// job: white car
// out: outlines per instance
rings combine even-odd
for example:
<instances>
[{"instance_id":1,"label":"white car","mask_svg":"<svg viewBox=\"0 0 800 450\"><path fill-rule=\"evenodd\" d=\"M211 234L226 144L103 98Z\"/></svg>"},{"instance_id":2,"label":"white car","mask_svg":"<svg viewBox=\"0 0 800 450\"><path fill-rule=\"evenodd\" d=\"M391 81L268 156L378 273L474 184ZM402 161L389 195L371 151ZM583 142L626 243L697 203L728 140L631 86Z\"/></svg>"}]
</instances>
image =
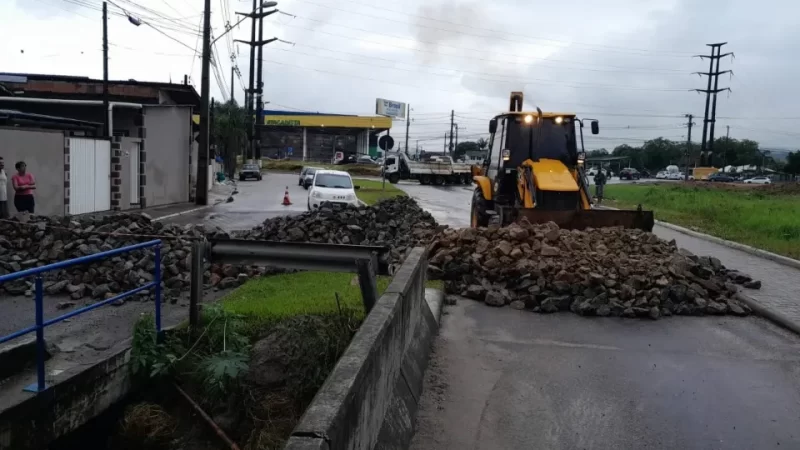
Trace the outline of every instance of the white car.
<instances>
[{"instance_id":1,"label":"white car","mask_svg":"<svg viewBox=\"0 0 800 450\"><path fill-rule=\"evenodd\" d=\"M744 183L749 184L771 184L771 179L765 176L760 176L744 180Z\"/></svg>"},{"instance_id":2,"label":"white car","mask_svg":"<svg viewBox=\"0 0 800 450\"><path fill-rule=\"evenodd\" d=\"M318 208L322 203L327 202L359 206L359 201L355 193L356 186L353 185L352 178L348 172L331 170L316 170L313 181L309 189L308 202L308 209Z\"/></svg>"},{"instance_id":3,"label":"white car","mask_svg":"<svg viewBox=\"0 0 800 450\"><path fill-rule=\"evenodd\" d=\"M659 171L656 175L655 179L667 179L668 177L668 173L665 171Z\"/></svg>"},{"instance_id":4,"label":"white car","mask_svg":"<svg viewBox=\"0 0 800 450\"><path fill-rule=\"evenodd\" d=\"M684 178L684 174L679 172L671 172L667 174L667 179L672 180L683 180Z\"/></svg>"}]
</instances>

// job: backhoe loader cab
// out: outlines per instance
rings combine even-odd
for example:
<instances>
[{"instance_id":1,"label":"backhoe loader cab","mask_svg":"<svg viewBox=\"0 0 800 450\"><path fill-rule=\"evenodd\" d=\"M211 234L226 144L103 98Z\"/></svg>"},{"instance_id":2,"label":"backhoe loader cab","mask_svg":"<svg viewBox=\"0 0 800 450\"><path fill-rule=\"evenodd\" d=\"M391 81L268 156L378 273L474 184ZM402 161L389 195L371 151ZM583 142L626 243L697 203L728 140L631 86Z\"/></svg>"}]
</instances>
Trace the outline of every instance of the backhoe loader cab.
<instances>
[{"instance_id":1,"label":"backhoe loader cab","mask_svg":"<svg viewBox=\"0 0 800 450\"><path fill-rule=\"evenodd\" d=\"M583 121L571 113L534 112L521 112L522 93L512 93L509 112L498 115L489 122L489 154L481 167L474 168L474 180L477 184L472 203L471 222L472 227L485 226L492 222L506 225L525 216L532 224L553 221L565 228L583 229L588 227L619 226L652 230L653 217L651 212L598 210L592 209L591 197L583 165L585 158L583 147ZM592 134L600 133L598 121L590 121ZM582 142L578 146L578 136Z\"/></svg>"}]
</instances>

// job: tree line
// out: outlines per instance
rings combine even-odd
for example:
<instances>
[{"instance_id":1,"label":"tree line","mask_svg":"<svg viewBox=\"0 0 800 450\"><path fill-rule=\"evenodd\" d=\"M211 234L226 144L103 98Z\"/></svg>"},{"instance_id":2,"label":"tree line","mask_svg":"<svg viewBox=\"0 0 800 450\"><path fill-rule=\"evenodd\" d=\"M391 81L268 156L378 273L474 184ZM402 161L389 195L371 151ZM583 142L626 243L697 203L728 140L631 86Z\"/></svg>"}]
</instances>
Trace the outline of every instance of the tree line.
<instances>
[{"instance_id":1,"label":"tree line","mask_svg":"<svg viewBox=\"0 0 800 450\"><path fill-rule=\"evenodd\" d=\"M688 155L688 165L723 167L728 166L746 166L751 165L760 168L767 168L792 174L800 174L800 151L790 153L786 162L776 160L772 156L770 151L760 148L758 142L748 139L738 139L722 137L714 140L714 153L710 156L701 154L699 143L692 143ZM605 149L591 150L587 156L615 156L629 158L631 167L653 171L663 170L669 165L677 165L682 167L687 164L687 143L682 141L674 141L661 137L644 142L641 146L633 146L626 144L619 145L610 152Z\"/></svg>"}]
</instances>

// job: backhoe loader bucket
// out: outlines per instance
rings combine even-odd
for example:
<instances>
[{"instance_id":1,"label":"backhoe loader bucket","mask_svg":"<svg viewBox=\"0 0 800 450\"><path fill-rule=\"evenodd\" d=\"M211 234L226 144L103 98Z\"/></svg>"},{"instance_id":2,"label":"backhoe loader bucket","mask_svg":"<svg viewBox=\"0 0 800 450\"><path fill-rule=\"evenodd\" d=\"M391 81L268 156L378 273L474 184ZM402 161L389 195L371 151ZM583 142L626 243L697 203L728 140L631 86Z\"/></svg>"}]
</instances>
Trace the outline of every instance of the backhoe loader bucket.
<instances>
[{"instance_id":1,"label":"backhoe loader bucket","mask_svg":"<svg viewBox=\"0 0 800 450\"><path fill-rule=\"evenodd\" d=\"M654 225L653 211L631 210L610 210L600 209L559 211L532 209L516 209L512 214L516 216L513 221L520 221L524 217L532 224L546 223L551 221L557 223L561 228L582 230L587 228L620 227L628 229L640 229L651 233Z\"/></svg>"}]
</instances>

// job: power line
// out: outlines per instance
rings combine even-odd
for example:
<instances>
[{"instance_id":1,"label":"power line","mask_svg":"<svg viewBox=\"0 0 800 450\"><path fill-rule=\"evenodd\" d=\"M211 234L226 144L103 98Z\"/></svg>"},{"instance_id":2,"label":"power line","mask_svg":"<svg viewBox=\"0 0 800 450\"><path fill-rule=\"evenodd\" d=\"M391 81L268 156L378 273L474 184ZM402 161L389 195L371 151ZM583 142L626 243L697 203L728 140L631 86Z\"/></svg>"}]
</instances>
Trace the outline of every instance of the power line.
<instances>
[{"instance_id":1,"label":"power line","mask_svg":"<svg viewBox=\"0 0 800 450\"><path fill-rule=\"evenodd\" d=\"M537 64L537 67L544 67L556 69L563 69L585 71L606 73L623 72L651 75L653 73L659 73L664 75L679 76L687 75L682 71L654 72L654 68L647 72L632 72L628 69L617 68L605 69L590 68L584 66L562 66L542 64ZM389 58L383 58L378 56L366 55L350 52L324 47L319 47L302 43L294 43L297 45L308 48L318 50L339 53L354 56L371 60L371 61L378 60L390 62L394 64L403 64L415 66L424 66L420 64L401 61ZM500 76L508 76L500 73L490 73L474 71L445 67L437 67L437 69L463 73L474 73L483 75ZM421 50L411 49L415 51L423 51ZM449 56L461 56L457 55L446 55Z\"/></svg>"},{"instance_id":2,"label":"power line","mask_svg":"<svg viewBox=\"0 0 800 450\"><path fill-rule=\"evenodd\" d=\"M302 19L351 30L359 31L391 38L433 45L440 47L446 47L469 52L473 55L458 55L449 53L445 54L430 50L418 49L365 39L353 36L344 35L321 30L317 28L309 28L289 23L283 24L286 26L348 39L360 41L383 46L388 46L418 52L433 54L437 56L447 56L467 59L471 61L479 60L494 63L522 65L527 66L536 61L561 62L586 65L585 61L577 61L546 58L533 58L528 55L494 52L498 55L512 56L513 61L503 60L494 60L476 57L472 56L479 53L485 53L485 50L455 46L422 40L412 39L408 37L383 33L351 26L340 25L321 20L298 16L297 17ZM684 69L674 69L643 67L605 66L599 65L603 67L626 71L644 71L649 73L660 72L673 72L685 75Z\"/></svg>"},{"instance_id":3,"label":"power line","mask_svg":"<svg viewBox=\"0 0 800 450\"><path fill-rule=\"evenodd\" d=\"M416 24L416 26L436 30L471 36L485 39L488 38L495 38L514 43L519 43L521 38L526 38L539 41L554 42L562 45L582 45L592 47L604 47L604 50L594 50L587 48L584 50L601 51L628 54L632 54L631 51L638 52L656 53L654 51L645 49L636 49L620 47L606 46L569 41L562 41L549 38L532 37L521 35L515 36L515 39L505 38L494 36L478 35L461 31L446 29L420 24ZM300 1L325 8L367 17L376 19L389 21L408 25L408 22L398 20L383 16L378 16L350 10L342 9L306 0L300 0ZM473 24L468 25L421 16L395 10L391 10L381 7L380 9L390 11L412 17L421 18L427 20L448 23L464 27L481 30L482 28L478 27ZM690 56L691 52L662 52L660 56L683 58ZM482 29L488 31L506 34L509 30L500 30ZM650 56L643 53L642 56ZM625 52L617 50L627 50Z\"/></svg>"},{"instance_id":4,"label":"power line","mask_svg":"<svg viewBox=\"0 0 800 450\"><path fill-rule=\"evenodd\" d=\"M588 83L578 84L579 82L532 78L527 80L508 80L478 77L474 77L475 79L492 82L515 84L523 83L528 84L542 83L574 88L598 88L641 91L668 92L686 92L690 89L653 88L600 84ZM320 57L339 61L389 69L415 73L421 72L416 70L378 65L357 61L348 60L322 55L314 55L297 51L292 49L284 49L275 47L271 49L318 58ZM452 75L441 74L429 72L422 72L430 75L444 77L449 77Z\"/></svg>"}]
</instances>

